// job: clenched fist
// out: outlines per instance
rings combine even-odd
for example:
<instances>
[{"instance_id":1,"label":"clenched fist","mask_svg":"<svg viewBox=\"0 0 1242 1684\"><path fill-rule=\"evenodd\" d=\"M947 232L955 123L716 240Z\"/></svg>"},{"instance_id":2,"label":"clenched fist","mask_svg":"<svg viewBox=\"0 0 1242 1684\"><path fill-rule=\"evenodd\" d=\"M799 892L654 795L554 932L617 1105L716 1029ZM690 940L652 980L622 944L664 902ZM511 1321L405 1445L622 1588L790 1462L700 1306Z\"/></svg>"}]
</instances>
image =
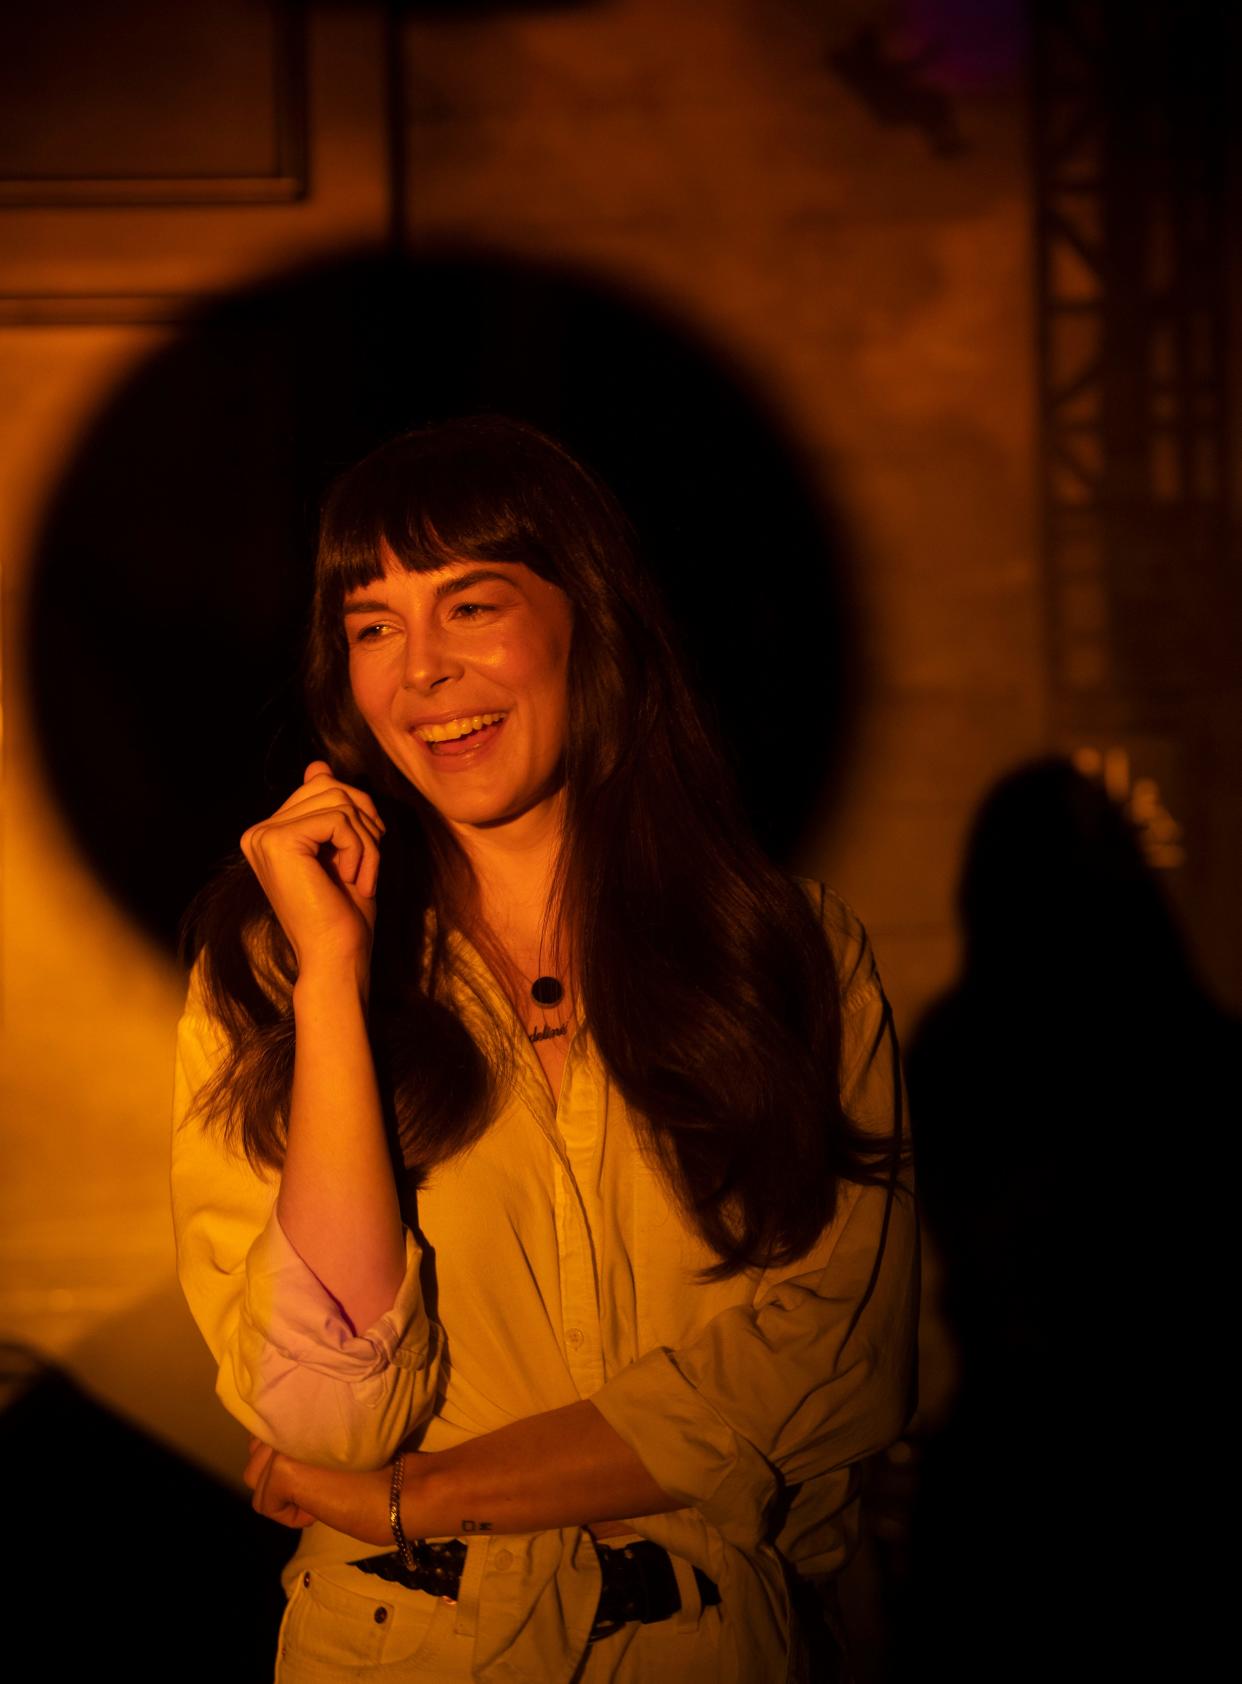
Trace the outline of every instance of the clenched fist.
<instances>
[{"instance_id":1,"label":"clenched fist","mask_svg":"<svg viewBox=\"0 0 1242 1684\"><path fill-rule=\"evenodd\" d=\"M325 760L308 764L303 783L272 816L247 829L240 844L295 952L300 977L308 971L350 967L360 975L368 969L375 914L375 898L384 825L370 796L336 778Z\"/></svg>"}]
</instances>

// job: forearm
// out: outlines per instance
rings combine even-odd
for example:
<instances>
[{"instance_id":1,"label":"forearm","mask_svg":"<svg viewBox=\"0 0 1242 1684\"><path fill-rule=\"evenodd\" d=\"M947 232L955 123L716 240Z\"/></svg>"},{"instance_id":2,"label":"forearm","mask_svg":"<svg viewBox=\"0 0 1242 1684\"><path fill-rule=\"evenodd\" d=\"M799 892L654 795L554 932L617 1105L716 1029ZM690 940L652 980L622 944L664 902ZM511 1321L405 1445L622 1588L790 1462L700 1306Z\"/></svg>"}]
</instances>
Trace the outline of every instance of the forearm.
<instances>
[{"instance_id":1,"label":"forearm","mask_svg":"<svg viewBox=\"0 0 1242 1684\"><path fill-rule=\"evenodd\" d=\"M664 1512L683 1506L658 1487L634 1452L588 1401L521 1420L447 1451L406 1457L401 1512L406 1537L444 1538L474 1531L522 1533ZM349 1475L298 1466L289 1475L289 1487L298 1505L335 1528L372 1544L390 1541L387 1475Z\"/></svg>"},{"instance_id":2,"label":"forearm","mask_svg":"<svg viewBox=\"0 0 1242 1684\"><path fill-rule=\"evenodd\" d=\"M404 1273L403 1229L366 1025L364 992L357 978L347 972L300 976L294 991L296 1046L287 1149L277 1206L280 1225L300 1256L337 1300L358 1331L369 1326L391 1306Z\"/></svg>"},{"instance_id":3,"label":"forearm","mask_svg":"<svg viewBox=\"0 0 1242 1684\"><path fill-rule=\"evenodd\" d=\"M452 1536L468 1531L525 1532L661 1512L681 1506L655 1483L638 1457L588 1400L521 1420L444 1452L407 1459L401 1518L408 1536Z\"/></svg>"}]
</instances>

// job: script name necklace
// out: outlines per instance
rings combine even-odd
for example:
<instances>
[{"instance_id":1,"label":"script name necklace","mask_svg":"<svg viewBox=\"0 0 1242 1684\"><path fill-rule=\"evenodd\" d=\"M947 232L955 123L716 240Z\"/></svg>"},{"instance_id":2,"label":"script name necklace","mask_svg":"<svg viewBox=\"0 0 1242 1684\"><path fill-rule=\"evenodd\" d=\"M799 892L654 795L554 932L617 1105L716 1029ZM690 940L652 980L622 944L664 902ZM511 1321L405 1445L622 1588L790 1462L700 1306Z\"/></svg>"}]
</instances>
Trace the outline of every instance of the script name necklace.
<instances>
[{"instance_id":1,"label":"script name necklace","mask_svg":"<svg viewBox=\"0 0 1242 1684\"><path fill-rule=\"evenodd\" d=\"M564 989L559 979L549 975L541 975L535 979L530 990L531 996L537 1005L545 1009L559 1005L564 998ZM545 1025L528 1032L528 1037L533 1044L566 1035L567 1022L555 1027Z\"/></svg>"}]
</instances>

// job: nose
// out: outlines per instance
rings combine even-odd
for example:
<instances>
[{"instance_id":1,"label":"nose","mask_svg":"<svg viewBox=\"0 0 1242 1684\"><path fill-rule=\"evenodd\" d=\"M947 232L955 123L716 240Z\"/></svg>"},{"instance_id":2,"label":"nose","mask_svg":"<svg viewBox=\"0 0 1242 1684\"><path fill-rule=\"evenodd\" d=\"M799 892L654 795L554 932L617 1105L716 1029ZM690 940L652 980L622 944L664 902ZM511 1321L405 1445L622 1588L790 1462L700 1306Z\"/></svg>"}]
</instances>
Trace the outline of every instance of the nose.
<instances>
[{"instance_id":1,"label":"nose","mask_svg":"<svg viewBox=\"0 0 1242 1684\"><path fill-rule=\"evenodd\" d=\"M428 627L407 629L402 687L428 696L447 682L460 677L464 669L460 660L454 656L438 627L434 623Z\"/></svg>"}]
</instances>

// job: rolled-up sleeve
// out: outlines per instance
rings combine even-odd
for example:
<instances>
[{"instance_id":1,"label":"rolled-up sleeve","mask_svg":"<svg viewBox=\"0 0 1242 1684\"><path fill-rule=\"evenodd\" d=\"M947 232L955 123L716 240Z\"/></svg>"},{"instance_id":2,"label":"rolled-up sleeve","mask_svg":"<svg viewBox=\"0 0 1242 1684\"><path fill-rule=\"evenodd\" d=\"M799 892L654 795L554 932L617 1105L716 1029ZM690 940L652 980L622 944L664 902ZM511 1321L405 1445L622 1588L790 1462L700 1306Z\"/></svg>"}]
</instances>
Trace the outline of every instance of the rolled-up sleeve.
<instances>
[{"instance_id":1,"label":"rolled-up sleeve","mask_svg":"<svg viewBox=\"0 0 1242 1684\"><path fill-rule=\"evenodd\" d=\"M359 1469L381 1466L434 1408L443 1345L441 1331L426 1315L420 1282L421 1250L412 1232L405 1233L406 1268L393 1306L364 1332L356 1333L336 1301L287 1240L276 1214L277 1177L260 1173L190 1111L221 1054L220 1032L203 1009L194 981L178 1031L173 1107L172 1198L179 1278L192 1313L218 1365L217 1392L224 1405L248 1430L292 1456L326 1466Z\"/></svg>"},{"instance_id":2,"label":"rolled-up sleeve","mask_svg":"<svg viewBox=\"0 0 1242 1684\"><path fill-rule=\"evenodd\" d=\"M591 1400L640 1457L657 1483L742 1548L754 1548L767 1534L771 1507L780 1490L838 1471L886 1447L898 1437L912 1409L918 1304L918 1232L912 1190L905 1174L888 1186L841 1185L836 1214L811 1253L779 1277L774 1271L760 1278L753 1302L719 1312L692 1341L676 1349L656 1348L608 1381ZM861 925L837 902L836 913L849 921L838 957L844 993L842 1095L846 1111L860 1126L878 1135L905 1134L905 1093L891 1014Z\"/></svg>"}]
</instances>

